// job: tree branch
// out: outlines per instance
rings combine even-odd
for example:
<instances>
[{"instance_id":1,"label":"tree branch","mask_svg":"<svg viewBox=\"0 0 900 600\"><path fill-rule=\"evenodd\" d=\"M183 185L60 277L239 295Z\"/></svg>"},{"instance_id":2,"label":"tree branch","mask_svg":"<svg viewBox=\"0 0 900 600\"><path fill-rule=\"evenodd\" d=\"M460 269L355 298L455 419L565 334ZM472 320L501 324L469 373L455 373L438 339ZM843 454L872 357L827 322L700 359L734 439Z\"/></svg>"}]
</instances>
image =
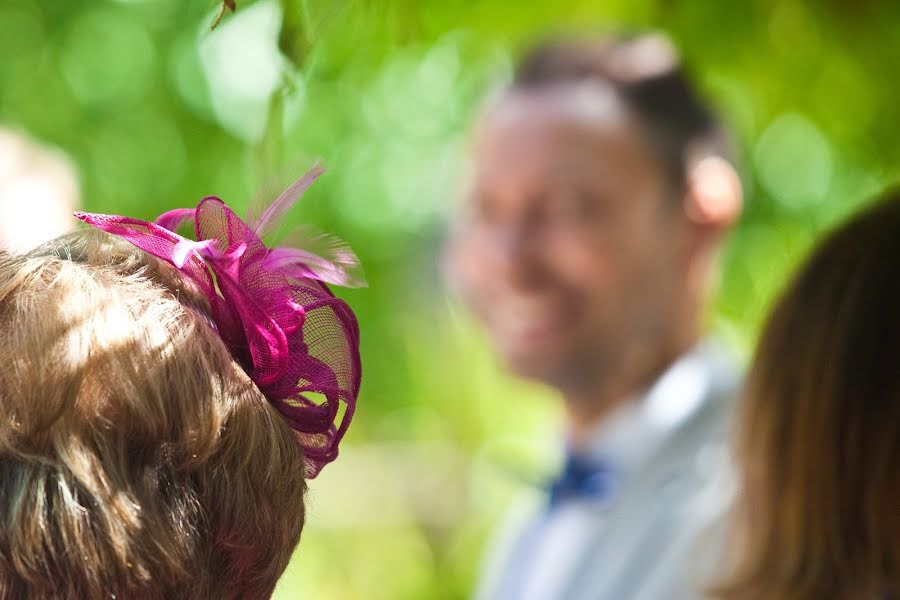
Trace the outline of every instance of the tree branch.
<instances>
[{"instance_id":1,"label":"tree branch","mask_svg":"<svg viewBox=\"0 0 900 600\"><path fill-rule=\"evenodd\" d=\"M221 21L224 17L227 11L235 12L236 8L236 0L221 0L220 9L211 25L210 29L213 30L219 25Z\"/></svg>"}]
</instances>

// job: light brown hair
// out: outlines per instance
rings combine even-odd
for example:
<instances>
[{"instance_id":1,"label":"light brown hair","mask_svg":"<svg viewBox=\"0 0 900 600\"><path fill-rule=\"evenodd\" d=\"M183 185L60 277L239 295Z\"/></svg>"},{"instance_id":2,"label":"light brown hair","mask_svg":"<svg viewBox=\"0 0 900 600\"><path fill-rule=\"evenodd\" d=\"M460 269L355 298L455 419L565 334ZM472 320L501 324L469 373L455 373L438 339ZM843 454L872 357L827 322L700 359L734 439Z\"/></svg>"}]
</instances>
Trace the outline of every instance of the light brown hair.
<instances>
[{"instance_id":1,"label":"light brown hair","mask_svg":"<svg viewBox=\"0 0 900 600\"><path fill-rule=\"evenodd\" d=\"M0 255L0 598L266 598L272 591L299 539L304 520L305 483L301 455L291 430L232 358L206 316L205 301L169 266L99 231L68 235L25 255Z\"/></svg>"},{"instance_id":2,"label":"light brown hair","mask_svg":"<svg viewBox=\"0 0 900 600\"><path fill-rule=\"evenodd\" d=\"M735 558L730 578L716 590L716 597L730 599L800 600L896 598L900 591L900 307L900 193L895 192L827 237L811 255L776 306L763 331L750 374L741 412L738 452L742 483L734 541Z\"/></svg>"}]
</instances>

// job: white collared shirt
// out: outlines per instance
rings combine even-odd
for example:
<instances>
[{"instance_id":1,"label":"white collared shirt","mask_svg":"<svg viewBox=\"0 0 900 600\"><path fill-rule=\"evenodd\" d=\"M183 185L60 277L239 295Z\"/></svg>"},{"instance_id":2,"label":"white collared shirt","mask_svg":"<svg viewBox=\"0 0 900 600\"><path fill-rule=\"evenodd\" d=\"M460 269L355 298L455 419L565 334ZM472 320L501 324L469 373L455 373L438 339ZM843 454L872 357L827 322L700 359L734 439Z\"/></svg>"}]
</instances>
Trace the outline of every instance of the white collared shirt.
<instances>
[{"instance_id":1,"label":"white collared shirt","mask_svg":"<svg viewBox=\"0 0 900 600\"><path fill-rule=\"evenodd\" d=\"M646 391L620 406L592 432L582 451L595 460L610 465L616 474L617 488L600 501L578 498L566 498L551 510L538 508L539 518L533 519L518 540L518 548L514 548L511 565L515 572L506 574L507 583L513 582L514 593L505 585L503 600L542 600L562 598L589 547L606 529L609 507L616 502L618 489L628 486L632 477L642 471L674 433L696 413L708 398L713 381L716 361L711 359L716 351L708 342L702 342L671 365Z\"/></svg>"}]
</instances>

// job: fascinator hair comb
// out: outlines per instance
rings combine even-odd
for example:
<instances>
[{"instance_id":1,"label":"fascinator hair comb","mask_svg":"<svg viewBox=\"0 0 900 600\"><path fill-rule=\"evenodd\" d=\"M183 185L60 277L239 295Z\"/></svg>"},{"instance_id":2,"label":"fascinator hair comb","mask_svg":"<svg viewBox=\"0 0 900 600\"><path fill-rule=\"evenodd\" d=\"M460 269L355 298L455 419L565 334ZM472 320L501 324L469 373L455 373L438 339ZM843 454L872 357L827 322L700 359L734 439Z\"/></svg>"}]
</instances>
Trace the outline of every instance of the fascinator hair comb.
<instances>
[{"instance_id":1,"label":"fascinator hair comb","mask_svg":"<svg viewBox=\"0 0 900 600\"><path fill-rule=\"evenodd\" d=\"M219 197L207 196L195 208L170 210L151 222L123 216L76 212L75 216L88 224L127 241L142 250L174 266L182 276L194 282L209 303L213 327L239 364L291 427L303 452L306 477L313 478L338 455L338 446L354 415L361 377L358 323L350 307L331 292L327 284L350 286L364 285L352 272L359 264L352 252L342 244L324 236L306 236L301 246L266 247L261 238L274 231L284 215L324 170L316 165L255 217L244 222ZM190 240L175 231L192 223L196 239ZM316 244L325 251L310 248Z\"/></svg>"}]
</instances>

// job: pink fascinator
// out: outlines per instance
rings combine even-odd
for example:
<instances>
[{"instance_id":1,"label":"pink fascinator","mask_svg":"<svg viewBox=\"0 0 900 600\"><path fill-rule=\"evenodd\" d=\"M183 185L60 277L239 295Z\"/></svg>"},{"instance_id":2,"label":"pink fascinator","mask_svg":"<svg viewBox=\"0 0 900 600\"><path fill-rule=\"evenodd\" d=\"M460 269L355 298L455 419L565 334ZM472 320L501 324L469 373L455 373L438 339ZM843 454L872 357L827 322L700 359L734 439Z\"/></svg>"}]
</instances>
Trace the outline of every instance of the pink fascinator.
<instances>
[{"instance_id":1,"label":"pink fascinator","mask_svg":"<svg viewBox=\"0 0 900 600\"><path fill-rule=\"evenodd\" d=\"M231 353L295 432L304 455L306 476L312 478L337 456L339 444L353 416L360 384L361 371L358 324L350 307L332 294L326 284L359 285L350 272L359 264L350 250L321 236L306 242L325 241L327 257L299 247L266 247L261 238L273 231L283 215L323 171L318 165L291 186L248 225L214 195L203 198L195 209L178 209L165 213L152 222L121 216L77 212L76 218L122 239L174 266L183 276L194 282L209 301L214 327ZM190 240L176 233L179 226L193 222L196 240Z\"/></svg>"}]
</instances>

